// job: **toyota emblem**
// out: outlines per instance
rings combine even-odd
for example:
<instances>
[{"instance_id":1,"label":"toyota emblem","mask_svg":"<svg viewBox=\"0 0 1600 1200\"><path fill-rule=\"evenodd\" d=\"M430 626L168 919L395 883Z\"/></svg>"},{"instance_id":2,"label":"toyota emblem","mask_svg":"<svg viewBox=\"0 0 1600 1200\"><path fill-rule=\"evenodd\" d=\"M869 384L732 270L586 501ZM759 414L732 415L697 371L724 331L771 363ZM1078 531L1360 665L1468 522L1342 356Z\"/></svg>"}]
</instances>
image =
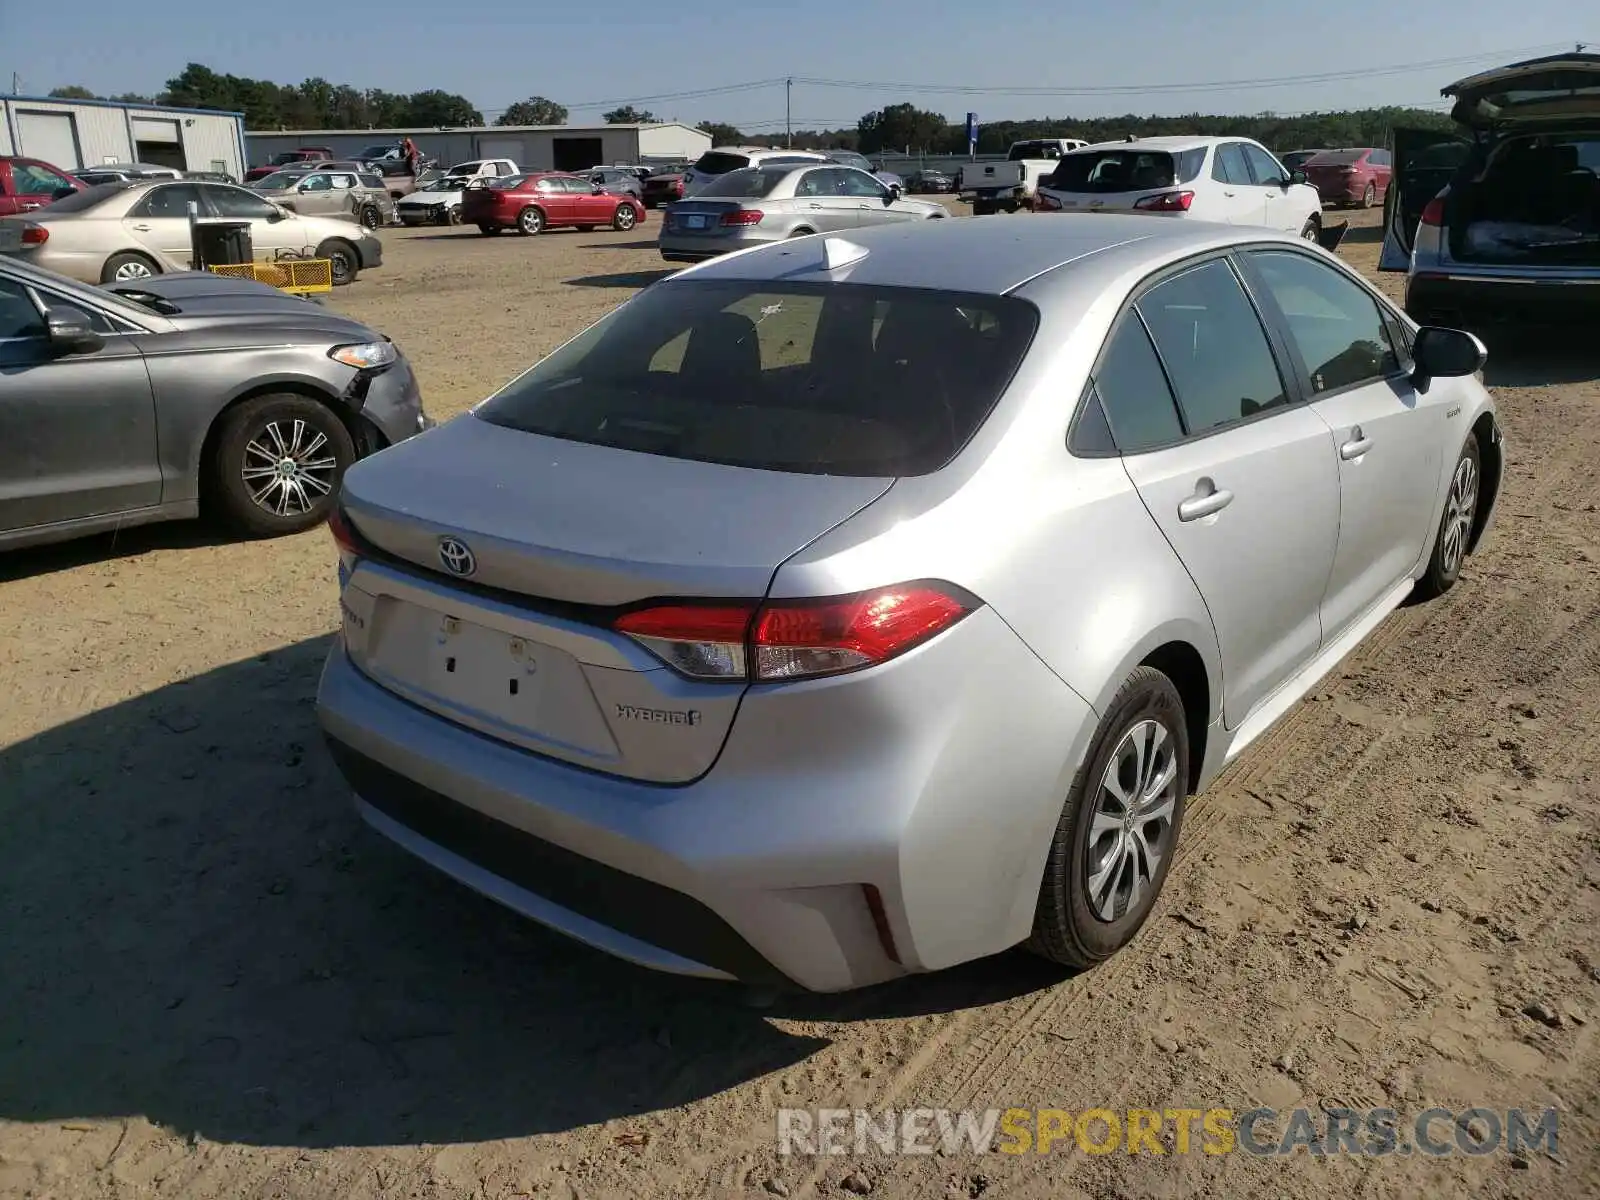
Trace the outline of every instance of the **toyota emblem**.
<instances>
[{"instance_id":1,"label":"toyota emblem","mask_svg":"<svg viewBox=\"0 0 1600 1200\"><path fill-rule=\"evenodd\" d=\"M476 570L476 559L470 548L462 541L454 537L446 536L439 539L438 554L444 568L453 575L464 577L471 576Z\"/></svg>"}]
</instances>

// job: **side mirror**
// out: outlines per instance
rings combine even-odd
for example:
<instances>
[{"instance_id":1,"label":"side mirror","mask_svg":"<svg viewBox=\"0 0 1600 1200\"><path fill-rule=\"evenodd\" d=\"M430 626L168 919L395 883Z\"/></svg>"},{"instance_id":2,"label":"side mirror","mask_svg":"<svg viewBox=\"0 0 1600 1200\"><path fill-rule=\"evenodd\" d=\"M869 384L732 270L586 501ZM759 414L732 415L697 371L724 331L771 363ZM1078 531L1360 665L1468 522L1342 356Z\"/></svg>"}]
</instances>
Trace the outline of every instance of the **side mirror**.
<instances>
[{"instance_id":1,"label":"side mirror","mask_svg":"<svg viewBox=\"0 0 1600 1200\"><path fill-rule=\"evenodd\" d=\"M1295 185L1304 184L1308 183L1308 175L1302 170L1297 169L1290 172L1288 179L1289 186Z\"/></svg>"},{"instance_id":2,"label":"side mirror","mask_svg":"<svg viewBox=\"0 0 1600 1200\"><path fill-rule=\"evenodd\" d=\"M1435 326L1424 326L1418 332L1414 341L1412 382L1418 390L1425 391L1434 378L1456 378L1471 375L1482 369L1487 360L1487 351L1483 343L1474 335L1467 331Z\"/></svg>"},{"instance_id":3,"label":"side mirror","mask_svg":"<svg viewBox=\"0 0 1600 1200\"><path fill-rule=\"evenodd\" d=\"M888 184L888 194L887 201L891 203L901 198L904 190L902 185L898 183Z\"/></svg>"},{"instance_id":4,"label":"side mirror","mask_svg":"<svg viewBox=\"0 0 1600 1200\"><path fill-rule=\"evenodd\" d=\"M85 354L97 351L104 346L104 338L92 329L87 321L80 315L73 313L46 311L48 339L53 350L64 355Z\"/></svg>"},{"instance_id":5,"label":"side mirror","mask_svg":"<svg viewBox=\"0 0 1600 1200\"><path fill-rule=\"evenodd\" d=\"M287 211L274 206L265 218L270 223L278 223L287 219L289 215Z\"/></svg>"}]
</instances>

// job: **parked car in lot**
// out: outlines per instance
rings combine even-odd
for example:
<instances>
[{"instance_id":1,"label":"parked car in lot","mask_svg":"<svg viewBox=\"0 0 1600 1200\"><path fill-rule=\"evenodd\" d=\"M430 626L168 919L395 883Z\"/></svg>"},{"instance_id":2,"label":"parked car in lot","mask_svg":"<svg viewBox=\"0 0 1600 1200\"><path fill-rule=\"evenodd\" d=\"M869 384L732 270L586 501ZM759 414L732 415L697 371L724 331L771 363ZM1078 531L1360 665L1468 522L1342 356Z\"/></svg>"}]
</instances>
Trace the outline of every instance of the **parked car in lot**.
<instances>
[{"instance_id":1,"label":"parked car in lot","mask_svg":"<svg viewBox=\"0 0 1600 1200\"><path fill-rule=\"evenodd\" d=\"M1004 162L969 162L958 169L956 187L965 199L971 199L973 215L986 215L1034 208L1037 203L1038 186L1051 174L1062 157L1084 147L1087 143L1080 139L1060 138L1018 140L1011 144Z\"/></svg>"},{"instance_id":2,"label":"parked car in lot","mask_svg":"<svg viewBox=\"0 0 1600 1200\"><path fill-rule=\"evenodd\" d=\"M397 202L397 214L400 222L409 227L424 225L446 225L459 224L461 220L463 193L470 181L460 178L442 176L423 185Z\"/></svg>"},{"instance_id":3,"label":"parked car in lot","mask_svg":"<svg viewBox=\"0 0 1600 1200\"><path fill-rule=\"evenodd\" d=\"M31 212L45 207L73 193L83 190L87 185L48 163L35 159L11 156L0 156L0 217Z\"/></svg>"},{"instance_id":4,"label":"parked car in lot","mask_svg":"<svg viewBox=\"0 0 1600 1200\"><path fill-rule=\"evenodd\" d=\"M875 176L881 182L887 186L905 191L905 180L895 173L880 169L863 155L857 152L841 149L834 149L823 152L829 160L837 164L854 168Z\"/></svg>"},{"instance_id":5,"label":"parked car in lot","mask_svg":"<svg viewBox=\"0 0 1600 1200\"><path fill-rule=\"evenodd\" d=\"M1591 326L1600 315L1600 54L1567 53L1516 63L1462 79L1441 90L1451 100L1458 134L1396 128L1394 132L1394 181L1387 200L1380 270L1407 272L1406 307L1418 320L1443 320L1475 327L1479 322L1534 321Z\"/></svg>"},{"instance_id":6,"label":"parked car in lot","mask_svg":"<svg viewBox=\"0 0 1600 1200\"><path fill-rule=\"evenodd\" d=\"M884 184L869 172L825 162L821 165L775 164L742 169L719 177L696 194L667 207L658 243L664 261L693 262L753 246L811 234L844 232L875 225L945 218L948 211L935 202L902 199L899 189Z\"/></svg>"},{"instance_id":7,"label":"parked car in lot","mask_svg":"<svg viewBox=\"0 0 1600 1200\"><path fill-rule=\"evenodd\" d=\"M955 178L945 172L933 169L925 169L914 172L907 180L908 192L919 194L937 194L950 193L955 190Z\"/></svg>"},{"instance_id":8,"label":"parked car in lot","mask_svg":"<svg viewBox=\"0 0 1600 1200\"><path fill-rule=\"evenodd\" d=\"M188 205L197 202L201 216L249 220L255 257L310 256L330 259L336 287L353 281L358 271L382 265L382 245L370 232L351 220L296 214L246 187L187 181L106 183L72 195L36 213L0 219L0 227L11 225L20 244L12 250L40 266L85 282L125 282L188 269L192 258Z\"/></svg>"},{"instance_id":9,"label":"parked car in lot","mask_svg":"<svg viewBox=\"0 0 1600 1200\"><path fill-rule=\"evenodd\" d=\"M1292 172L1301 170L1306 162L1317 155L1328 152L1324 149L1299 149L1275 156L1281 164Z\"/></svg>"},{"instance_id":10,"label":"parked car in lot","mask_svg":"<svg viewBox=\"0 0 1600 1200\"><path fill-rule=\"evenodd\" d=\"M334 158L333 150L326 147L303 147L273 154L266 163L249 168L246 172L243 182L250 183L270 175L284 167L298 162L309 161L329 160Z\"/></svg>"},{"instance_id":11,"label":"parked car in lot","mask_svg":"<svg viewBox=\"0 0 1600 1200\"><path fill-rule=\"evenodd\" d=\"M180 179L185 177L185 172L164 165L139 163L112 163L76 170L73 174L75 178L86 186L94 186L102 183L154 179Z\"/></svg>"},{"instance_id":12,"label":"parked car in lot","mask_svg":"<svg viewBox=\"0 0 1600 1200\"><path fill-rule=\"evenodd\" d=\"M345 470L359 457L410 437L428 424L415 379L401 352L386 337L347 317L254 282L197 272L93 288L13 258L0 256L0 408L7 435L0 439L0 549L56 541L113 528L205 514L219 516L249 535L302 531L327 516Z\"/></svg>"},{"instance_id":13,"label":"parked car in lot","mask_svg":"<svg viewBox=\"0 0 1600 1200\"><path fill-rule=\"evenodd\" d=\"M1045 213L1078 212L1133 212L1278 229L1316 241L1324 234L1320 198L1302 174L1288 171L1257 142L1238 138L1168 136L1094 146L1062 156L1054 172L1038 186L1038 210Z\"/></svg>"},{"instance_id":14,"label":"parked car in lot","mask_svg":"<svg viewBox=\"0 0 1600 1200\"><path fill-rule=\"evenodd\" d=\"M1316 188L1324 205L1372 207L1386 195L1391 179L1391 163L1389 151L1381 148L1352 148L1324 151L1305 161L1298 169L1304 173L1309 184Z\"/></svg>"},{"instance_id":15,"label":"parked car in lot","mask_svg":"<svg viewBox=\"0 0 1600 1200\"><path fill-rule=\"evenodd\" d=\"M683 196L693 195L712 180L729 172L755 166L793 164L829 161L820 152L781 150L757 147L725 147L714 148L702 154L684 175Z\"/></svg>"},{"instance_id":16,"label":"parked car in lot","mask_svg":"<svg viewBox=\"0 0 1600 1200\"><path fill-rule=\"evenodd\" d=\"M683 973L834 991L973 959L1022 942L1075 967L1105 959L1129 941L1154 906L1178 848L1186 804L1411 595L1448 590L1491 521L1504 452L1477 339L1455 330L1418 328L1356 274L1292 234L1132 216L1079 217L914 223L777 244L684 270L643 291L459 419L350 470L330 530L339 545L342 625L319 686L318 717L364 817L411 852L516 911L632 961Z\"/></svg>"},{"instance_id":17,"label":"parked car in lot","mask_svg":"<svg viewBox=\"0 0 1600 1200\"><path fill-rule=\"evenodd\" d=\"M260 195L289 211L309 216L335 217L348 216L370 231L397 221L396 202L389 193L381 177L368 173L349 171L314 169L315 170L281 172L258 181L251 188Z\"/></svg>"},{"instance_id":18,"label":"parked car in lot","mask_svg":"<svg viewBox=\"0 0 1600 1200\"><path fill-rule=\"evenodd\" d=\"M643 203L643 184L638 174L632 170L613 168L598 168L585 173L584 177L608 193L627 195Z\"/></svg>"},{"instance_id":19,"label":"parked car in lot","mask_svg":"<svg viewBox=\"0 0 1600 1200\"><path fill-rule=\"evenodd\" d=\"M642 202L647 209L652 209L662 204L670 203L684 196L688 166L684 165L657 167L642 183Z\"/></svg>"},{"instance_id":20,"label":"parked car in lot","mask_svg":"<svg viewBox=\"0 0 1600 1200\"><path fill-rule=\"evenodd\" d=\"M195 181L224 183L236 186L240 181L227 172L217 171L183 171L182 178Z\"/></svg>"},{"instance_id":21,"label":"parked car in lot","mask_svg":"<svg viewBox=\"0 0 1600 1200\"><path fill-rule=\"evenodd\" d=\"M511 228L524 235L536 235L554 227L575 227L583 232L604 225L620 231L632 230L646 216L642 203L630 196L607 192L586 178L559 172L536 172L525 175L481 181L484 186L468 188L462 196L462 223L477 225L482 233L489 236Z\"/></svg>"}]
</instances>

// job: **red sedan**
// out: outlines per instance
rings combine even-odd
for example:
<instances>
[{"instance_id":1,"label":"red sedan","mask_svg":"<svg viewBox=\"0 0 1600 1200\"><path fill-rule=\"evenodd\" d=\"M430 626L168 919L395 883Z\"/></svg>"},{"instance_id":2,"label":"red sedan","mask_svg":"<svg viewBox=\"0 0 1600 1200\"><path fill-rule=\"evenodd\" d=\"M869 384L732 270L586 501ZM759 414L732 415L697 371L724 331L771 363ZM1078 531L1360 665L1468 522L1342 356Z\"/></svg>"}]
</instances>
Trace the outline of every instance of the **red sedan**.
<instances>
[{"instance_id":1,"label":"red sedan","mask_svg":"<svg viewBox=\"0 0 1600 1200\"><path fill-rule=\"evenodd\" d=\"M462 204L462 223L476 224L482 233L489 236L511 228L525 235L537 235L549 228L567 226L586 231L605 224L619 231L630 230L646 216L643 206L632 196L609 192L586 178L560 172L545 172L488 180L465 189Z\"/></svg>"},{"instance_id":2,"label":"red sedan","mask_svg":"<svg viewBox=\"0 0 1600 1200\"><path fill-rule=\"evenodd\" d=\"M1382 200L1389 186L1392 170L1389 150L1377 148L1352 148L1322 151L1309 159L1300 167L1326 204L1353 205L1369 208Z\"/></svg>"}]
</instances>

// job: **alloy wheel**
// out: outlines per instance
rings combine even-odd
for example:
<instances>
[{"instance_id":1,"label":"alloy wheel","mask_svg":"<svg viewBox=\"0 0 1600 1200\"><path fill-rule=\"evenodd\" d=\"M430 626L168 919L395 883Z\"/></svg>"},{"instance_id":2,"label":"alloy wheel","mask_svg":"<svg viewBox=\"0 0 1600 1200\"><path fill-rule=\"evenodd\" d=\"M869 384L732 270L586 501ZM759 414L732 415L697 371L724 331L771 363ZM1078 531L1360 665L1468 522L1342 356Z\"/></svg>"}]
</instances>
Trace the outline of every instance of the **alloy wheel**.
<instances>
[{"instance_id":1,"label":"alloy wheel","mask_svg":"<svg viewBox=\"0 0 1600 1200\"><path fill-rule=\"evenodd\" d=\"M1476 511L1478 492L1478 473L1472 458L1464 456L1458 463L1448 496L1440 566L1447 577L1453 577L1460 569Z\"/></svg>"},{"instance_id":2,"label":"alloy wheel","mask_svg":"<svg viewBox=\"0 0 1600 1200\"><path fill-rule=\"evenodd\" d=\"M252 502L264 510L280 517L304 515L331 493L336 482L337 462L327 436L304 420L296 418L291 421L272 420L246 444L241 476Z\"/></svg>"},{"instance_id":3,"label":"alloy wheel","mask_svg":"<svg viewBox=\"0 0 1600 1200\"><path fill-rule=\"evenodd\" d=\"M114 272L113 278L119 281L140 280L152 278L154 274L144 262L136 260L130 260L119 265Z\"/></svg>"},{"instance_id":4,"label":"alloy wheel","mask_svg":"<svg viewBox=\"0 0 1600 1200\"><path fill-rule=\"evenodd\" d=\"M1178 779L1175 740L1159 720L1147 718L1128 728L1112 752L1095 797L1086 846L1086 886L1090 908L1101 921L1111 922L1138 906L1146 890L1151 889L1172 840L1173 819L1182 782Z\"/></svg>"}]
</instances>

